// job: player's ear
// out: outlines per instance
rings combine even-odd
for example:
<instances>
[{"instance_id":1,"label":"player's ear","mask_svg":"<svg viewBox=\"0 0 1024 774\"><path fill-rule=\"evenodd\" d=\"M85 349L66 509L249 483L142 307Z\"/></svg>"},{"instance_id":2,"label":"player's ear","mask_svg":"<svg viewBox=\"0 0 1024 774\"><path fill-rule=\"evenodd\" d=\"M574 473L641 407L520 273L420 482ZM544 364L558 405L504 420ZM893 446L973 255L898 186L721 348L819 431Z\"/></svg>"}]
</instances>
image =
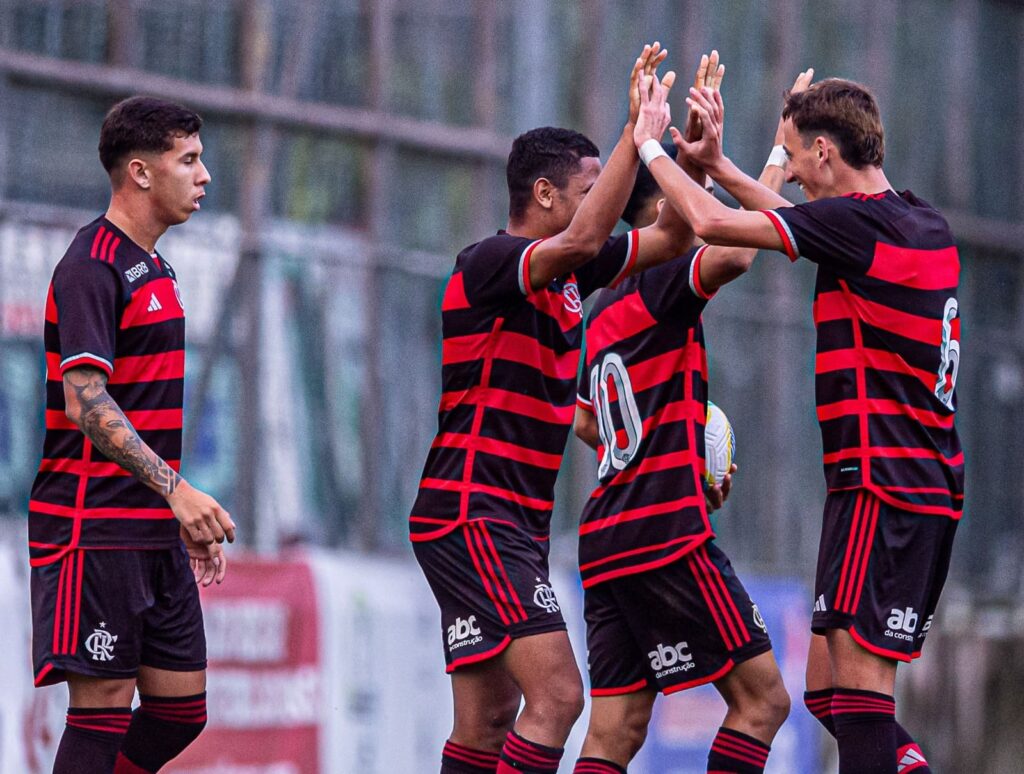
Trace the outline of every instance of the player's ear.
<instances>
[{"instance_id":1,"label":"player's ear","mask_svg":"<svg viewBox=\"0 0 1024 774\"><path fill-rule=\"evenodd\" d=\"M127 165L127 178L141 189L148 190L152 185L151 172L148 164L142 159L137 157L131 159Z\"/></svg>"},{"instance_id":2,"label":"player's ear","mask_svg":"<svg viewBox=\"0 0 1024 774\"><path fill-rule=\"evenodd\" d=\"M534 198L543 209L552 209L555 198L555 187L549 179L542 177L536 180L533 185L533 194Z\"/></svg>"},{"instance_id":3,"label":"player's ear","mask_svg":"<svg viewBox=\"0 0 1024 774\"><path fill-rule=\"evenodd\" d=\"M830 144L827 138L823 136L816 137L814 142L818 165L819 167L828 162L830 152Z\"/></svg>"}]
</instances>

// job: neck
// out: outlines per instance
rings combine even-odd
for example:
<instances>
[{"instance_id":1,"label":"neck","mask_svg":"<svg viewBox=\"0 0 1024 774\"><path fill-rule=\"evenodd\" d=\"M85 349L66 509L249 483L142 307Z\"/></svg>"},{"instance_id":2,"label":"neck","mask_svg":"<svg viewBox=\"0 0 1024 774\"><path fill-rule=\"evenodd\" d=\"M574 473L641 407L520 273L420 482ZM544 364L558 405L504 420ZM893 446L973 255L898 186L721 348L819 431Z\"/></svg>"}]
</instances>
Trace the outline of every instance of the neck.
<instances>
[{"instance_id":1,"label":"neck","mask_svg":"<svg viewBox=\"0 0 1024 774\"><path fill-rule=\"evenodd\" d=\"M131 197L114 192L105 217L142 249L151 254L155 251L156 242L167 229L167 225L157 219L145 202L134 201Z\"/></svg>"},{"instance_id":2,"label":"neck","mask_svg":"<svg viewBox=\"0 0 1024 774\"><path fill-rule=\"evenodd\" d=\"M882 168L878 167L869 167L862 170L848 169L845 174L836 177L834 188L832 195L842 195L853 192L872 194L882 193L892 188Z\"/></svg>"},{"instance_id":3,"label":"neck","mask_svg":"<svg viewBox=\"0 0 1024 774\"><path fill-rule=\"evenodd\" d=\"M508 221L505 229L508 234L515 236L536 239L546 238L552 236L554 232L542 222L528 217L523 219L515 219L510 217Z\"/></svg>"}]
</instances>

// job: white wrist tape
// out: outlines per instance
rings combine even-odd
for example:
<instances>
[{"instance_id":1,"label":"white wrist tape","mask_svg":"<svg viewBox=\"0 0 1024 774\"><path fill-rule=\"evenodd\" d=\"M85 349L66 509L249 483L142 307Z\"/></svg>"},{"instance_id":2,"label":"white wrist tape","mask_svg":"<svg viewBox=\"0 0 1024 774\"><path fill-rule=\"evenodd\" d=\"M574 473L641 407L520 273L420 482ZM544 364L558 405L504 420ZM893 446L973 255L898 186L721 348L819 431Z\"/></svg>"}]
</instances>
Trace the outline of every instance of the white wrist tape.
<instances>
[{"instance_id":1,"label":"white wrist tape","mask_svg":"<svg viewBox=\"0 0 1024 774\"><path fill-rule=\"evenodd\" d=\"M787 156L783 146L781 145L776 145L773 148L766 162L765 166L773 165L785 169L787 164Z\"/></svg>"},{"instance_id":2,"label":"white wrist tape","mask_svg":"<svg viewBox=\"0 0 1024 774\"><path fill-rule=\"evenodd\" d=\"M714 182L710 176L705 176L704 186L705 190L709 193L713 193L715 188Z\"/></svg>"},{"instance_id":3,"label":"white wrist tape","mask_svg":"<svg viewBox=\"0 0 1024 774\"><path fill-rule=\"evenodd\" d=\"M646 166L650 166L651 162L655 159L662 156L667 157L669 156L658 140L652 138L645 141L639 148L639 155L641 160Z\"/></svg>"}]
</instances>

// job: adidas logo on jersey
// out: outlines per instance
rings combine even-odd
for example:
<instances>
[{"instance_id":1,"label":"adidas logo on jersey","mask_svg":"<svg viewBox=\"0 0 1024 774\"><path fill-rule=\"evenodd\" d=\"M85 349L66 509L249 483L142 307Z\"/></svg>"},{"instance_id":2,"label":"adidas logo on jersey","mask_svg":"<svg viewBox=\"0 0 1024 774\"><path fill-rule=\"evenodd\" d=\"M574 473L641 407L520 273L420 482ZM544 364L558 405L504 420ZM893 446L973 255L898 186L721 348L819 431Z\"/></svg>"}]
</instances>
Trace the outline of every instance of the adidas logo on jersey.
<instances>
[{"instance_id":1,"label":"adidas logo on jersey","mask_svg":"<svg viewBox=\"0 0 1024 774\"><path fill-rule=\"evenodd\" d=\"M824 596L822 593L817 599L813 608L813 612L827 612L827 607Z\"/></svg>"},{"instance_id":2,"label":"adidas logo on jersey","mask_svg":"<svg viewBox=\"0 0 1024 774\"><path fill-rule=\"evenodd\" d=\"M157 298L155 293L153 293L150 300L149 304L147 308L149 312L154 312L162 310L162 306Z\"/></svg>"},{"instance_id":3,"label":"adidas logo on jersey","mask_svg":"<svg viewBox=\"0 0 1024 774\"><path fill-rule=\"evenodd\" d=\"M455 623L447 627L447 641L450 651L463 647L476 644L483 640L480 628L477 624L475 615L471 615L466 619L457 616Z\"/></svg>"}]
</instances>

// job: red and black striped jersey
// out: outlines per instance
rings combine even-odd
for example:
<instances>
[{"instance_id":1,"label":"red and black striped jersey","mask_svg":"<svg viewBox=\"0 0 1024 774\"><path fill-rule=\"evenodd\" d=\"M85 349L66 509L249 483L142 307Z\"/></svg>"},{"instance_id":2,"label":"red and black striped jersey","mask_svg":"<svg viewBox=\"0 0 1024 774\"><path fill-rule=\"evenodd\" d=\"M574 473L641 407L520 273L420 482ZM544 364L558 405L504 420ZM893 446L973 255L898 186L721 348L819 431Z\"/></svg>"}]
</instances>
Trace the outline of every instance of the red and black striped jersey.
<instances>
[{"instance_id":1,"label":"red and black striped jersey","mask_svg":"<svg viewBox=\"0 0 1024 774\"><path fill-rule=\"evenodd\" d=\"M181 455L185 326L184 309L173 269L159 255L150 255L102 216L80 230L54 271L46 301L44 339L46 358L46 403L43 457L29 499L29 543L32 565L50 564L74 548L161 548L176 545L179 540L178 523L165 500L116 463L105 457L66 416L62 374L69 369L85 365L105 371L109 378L107 389L144 441L173 468L178 469Z\"/></svg>"},{"instance_id":2,"label":"red and black striped jersey","mask_svg":"<svg viewBox=\"0 0 1024 774\"><path fill-rule=\"evenodd\" d=\"M878 194L855 193L766 212L779 232L791 261L801 255L818 264L814 308L817 342L815 373L817 412L823 438L824 466L829 491L866 488L890 504L910 511L960 518L963 503L964 459L954 421L956 406L955 387L960 355L960 317L957 293L960 263L953 236L942 214L910 193L889 191Z\"/></svg>"},{"instance_id":3,"label":"red and black striped jersey","mask_svg":"<svg viewBox=\"0 0 1024 774\"><path fill-rule=\"evenodd\" d=\"M627 279L618 288L600 293L586 327L586 366L580 378L578 406L595 414L599 430L598 485L584 508L579 531L579 562L584 587L625 575L648 571L679 559L712 537L702 486L705 453L704 429L707 406L707 364L701 318L708 297L699 284L699 265L705 246L674 260Z\"/></svg>"},{"instance_id":4,"label":"red and black striped jersey","mask_svg":"<svg viewBox=\"0 0 1024 774\"><path fill-rule=\"evenodd\" d=\"M574 415L574 396L582 334L582 300L598 288L616 283L632 269L638 250L637 231L609 239L597 256L572 273L534 291L529 284L529 257L540 241L500 232L460 252L442 301L442 387L437 434L428 455L410 521L411 538L416 542L440 537L469 519L494 519L513 523L540 539L548 537L555 482Z\"/></svg>"}]
</instances>

